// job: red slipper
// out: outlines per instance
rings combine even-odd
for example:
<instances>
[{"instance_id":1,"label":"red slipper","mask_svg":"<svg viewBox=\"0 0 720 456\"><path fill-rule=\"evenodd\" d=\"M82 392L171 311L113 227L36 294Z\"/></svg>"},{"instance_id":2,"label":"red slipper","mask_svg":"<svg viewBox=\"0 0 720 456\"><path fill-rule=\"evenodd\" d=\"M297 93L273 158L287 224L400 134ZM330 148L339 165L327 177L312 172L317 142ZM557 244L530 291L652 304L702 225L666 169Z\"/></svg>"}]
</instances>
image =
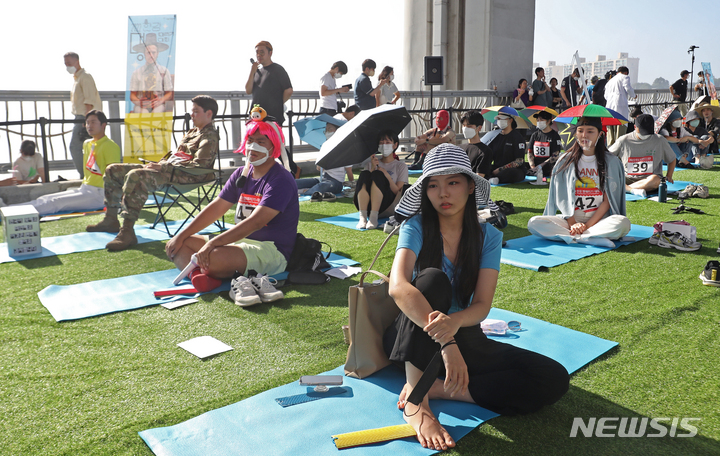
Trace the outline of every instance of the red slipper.
<instances>
[{"instance_id":1,"label":"red slipper","mask_svg":"<svg viewBox=\"0 0 720 456\"><path fill-rule=\"evenodd\" d=\"M205 274L202 274L200 269L196 269L190 274L192 285L196 288L198 292L208 292L218 287L222 284L222 281L211 277Z\"/></svg>"}]
</instances>

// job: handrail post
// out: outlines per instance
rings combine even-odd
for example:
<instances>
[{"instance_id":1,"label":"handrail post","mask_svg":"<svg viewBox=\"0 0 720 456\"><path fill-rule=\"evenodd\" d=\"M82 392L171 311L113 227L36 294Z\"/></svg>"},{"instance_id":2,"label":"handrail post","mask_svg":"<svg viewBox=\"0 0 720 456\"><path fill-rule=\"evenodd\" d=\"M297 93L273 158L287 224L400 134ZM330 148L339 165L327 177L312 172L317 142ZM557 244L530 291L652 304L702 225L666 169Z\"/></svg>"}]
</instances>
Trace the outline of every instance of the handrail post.
<instances>
[{"instance_id":1,"label":"handrail post","mask_svg":"<svg viewBox=\"0 0 720 456\"><path fill-rule=\"evenodd\" d=\"M44 117L40 117L39 120L41 132L41 141L43 154L44 170L43 182L49 182L49 165L47 149L47 139L45 126L48 122L48 119Z\"/></svg>"}]
</instances>

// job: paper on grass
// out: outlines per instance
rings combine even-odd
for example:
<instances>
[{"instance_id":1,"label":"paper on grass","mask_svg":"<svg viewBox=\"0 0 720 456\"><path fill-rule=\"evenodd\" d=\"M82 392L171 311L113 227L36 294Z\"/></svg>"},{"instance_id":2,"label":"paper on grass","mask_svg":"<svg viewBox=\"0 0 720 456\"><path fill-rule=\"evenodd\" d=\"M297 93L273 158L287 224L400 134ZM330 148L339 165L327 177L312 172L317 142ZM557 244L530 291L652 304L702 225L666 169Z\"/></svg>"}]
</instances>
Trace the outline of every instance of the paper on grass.
<instances>
[{"instance_id":1,"label":"paper on grass","mask_svg":"<svg viewBox=\"0 0 720 456\"><path fill-rule=\"evenodd\" d=\"M328 275L340 279L344 279L352 276L363 271L361 267L355 267L344 265L344 266L333 268L324 273Z\"/></svg>"},{"instance_id":2,"label":"paper on grass","mask_svg":"<svg viewBox=\"0 0 720 456\"><path fill-rule=\"evenodd\" d=\"M175 300L177 301L168 302L161 304L161 306L169 310L170 310L186 305L198 302L198 298L184 298L186 299Z\"/></svg>"},{"instance_id":3,"label":"paper on grass","mask_svg":"<svg viewBox=\"0 0 720 456\"><path fill-rule=\"evenodd\" d=\"M177 345L194 355L202 359L214 355L234 349L232 347L210 336L200 336L181 343Z\"/></svg>"}]
</instances>

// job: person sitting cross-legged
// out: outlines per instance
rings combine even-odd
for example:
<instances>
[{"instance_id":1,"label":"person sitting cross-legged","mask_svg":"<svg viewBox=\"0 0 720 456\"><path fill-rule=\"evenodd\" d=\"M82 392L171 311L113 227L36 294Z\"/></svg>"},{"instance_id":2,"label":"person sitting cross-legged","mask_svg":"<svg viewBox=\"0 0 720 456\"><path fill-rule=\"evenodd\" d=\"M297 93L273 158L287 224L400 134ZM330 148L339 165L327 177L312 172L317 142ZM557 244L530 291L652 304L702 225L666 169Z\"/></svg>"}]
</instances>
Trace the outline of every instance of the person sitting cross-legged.
<instances>
[{"instance_id":1,"label":"person sitting cross-legged","mask_svg":"<svg viewBox=\"0 0 720 456\"><path fill-rule=\"evenodd\" d=\"M334 200L337 194L342 192L345 176L353 186L354 178L352 166L329 169L317 168L321 173L320 178L304 178L296 180L299 194L312 196L311 201ZM325 133L326 139L331 138L340 127L330 122L326 123Z\"/></svg>"},{"instance_id":2,"label":"person sitting cross-legged","mask_svg":"<svg viewBox=\"0 0 720 456\"><path fill-rule=\"evenodd\" d=\"M654 133L654 118L648 114L642 114L637 117L635 123L636 128L634 132L622 136L609 147L608 151L620 158L625 168L626 176L626 192L646 196L648 192L657 190L661 182L663 175L662 165L664 160L668 167L666 177L667 182L673 183L673 175L676 163L676 157L667 140L661 136Z\"/></svg>"},{"instance_id":3,"label":"person sitting cross-legged","mask_svg":"<svg viewBox=\"0 0 720 456\"><path fill-rule=\"evenodd\" d=\"M232 283L231 296L237 305L247 306L282 298L282 292L274 289L269 277L285 270L295 243L299 218L299 205L295 181L291 172L276 161L284 147L280 127L273 121L265 119L249 121L244 142L238 151L248 156L248 163L232 174L217 198L204 208L192 222L166 244L166 253L179 269L185 268L195 254L198 269L192 273L191 280L198 291L209 291L220 285L220 280L238 276ZM211 239L195 234L221 217L236 204L235 226ZM252 279L247 278L252 270L258 275Z\"/></svg>"},{"instance_id":4,"label":"person sitting cross-legged","mask_svg":"<svg viewBox=\"0 0 720 456\"><path fill-rule=\"evenodd\" d=\"M134 225L150 193L169 183L189 184L208 181L213 177L213 167L218 147L219 137L212 121L218 110L217 101L206 95L198 95L192 99L193 104L191 115L195 127L184 136L176 152L158 162L144 165L131 163L116 164L108 166L104 178L104 192L107 209L105 217L100 223L87 226L86 230L90 232L103 232L118 233L115 239L106 245L107 250L120 251L138 243L134 230ZM120 214L124 220L122 228L118 220L118 212L121 208ZM206 173L190 173L208 169Z\"/></svg>"},{"instance_id":5,"label":"person sitting cross-legged","mask_svg":"<svg viewBox=\"0 0 720 456\"><path fill-rule=\"evenodd\" d=\"M532 217L528 223L528 230L534 235L554 241L564 241L569 244L578 243L614 247L612 240L618 239L626 235L632 227L626 215L626 206L624 187L625 176L621 161L607 151L600 118L590 117L582 117L577 121L576 142L558 161L553 171L548 199L543 216Z\"/></svg>"}]
</instances>

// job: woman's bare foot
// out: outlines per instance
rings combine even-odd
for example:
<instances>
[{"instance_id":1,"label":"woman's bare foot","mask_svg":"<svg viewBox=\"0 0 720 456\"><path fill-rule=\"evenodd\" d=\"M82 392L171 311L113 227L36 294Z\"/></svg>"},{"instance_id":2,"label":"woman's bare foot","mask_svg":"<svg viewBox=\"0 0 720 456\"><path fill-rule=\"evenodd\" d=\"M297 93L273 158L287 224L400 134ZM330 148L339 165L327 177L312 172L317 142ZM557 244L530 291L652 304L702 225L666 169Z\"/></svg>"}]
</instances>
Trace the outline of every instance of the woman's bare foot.
<instances>
[{"instance_id":1,"label":"woman's bare foot","mask_svg":"<svg viewBox=\"0 0 720 456\"><path fill-rule=\"evenodd\" d=\"M440 424L430 409L427 397L417 406L411 404L407 405L403 415L405 421L415 429L417 438L420 444L425 448L436 450L444 450L455 446L455 442L446 430Z\"/></svg>"},{"instance_id":2,"label":"woman's bare foot","mask_svg":"<svg viewBox=\"0 0 720 456\"><path fill-rule=\"evenodd\" d=\"M445 394L444 387L444 382L440 379L436 379L429 391L427 395L427 399L443 399L447 397L444 397L450 395ZM407 382L403 388L399 396L398 405L398 409L402 410L407 402L407 398L412 390L411 386Z\"/></svg>"}]
</instances>

